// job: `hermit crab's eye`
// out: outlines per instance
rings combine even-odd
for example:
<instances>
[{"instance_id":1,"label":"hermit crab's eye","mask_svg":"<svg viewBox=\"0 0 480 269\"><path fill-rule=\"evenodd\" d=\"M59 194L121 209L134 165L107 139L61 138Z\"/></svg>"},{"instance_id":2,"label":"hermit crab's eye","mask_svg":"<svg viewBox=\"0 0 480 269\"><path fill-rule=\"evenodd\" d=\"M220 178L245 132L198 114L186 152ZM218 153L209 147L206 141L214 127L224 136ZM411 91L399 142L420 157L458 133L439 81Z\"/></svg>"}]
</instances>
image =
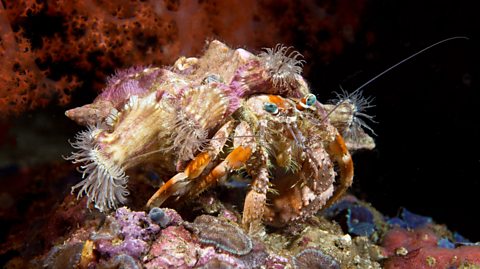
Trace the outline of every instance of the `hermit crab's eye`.
<instances>
[{"instance_id":1,"label":"hermit crab's eye","mask_svg":"<svg viewBox=\"0 0 480 269\"><path fill-rule=\"evenodd\" d=\"M304 97L305 103L305 104L308 108L309 107L315 104L316 100L316 96L312 94L308 94ZM303 102L303 99L302 100Z\"/></svg>"},{"instance_id":2,"label":"hermit crab's eye","mask_svg":"<svg viewBox=\"0 0 480 269\"><path fill-rule=\"evenodd\" d=\"M296 108L301 111L302 111L305 109L310 109L315 110L314 104L315 104L317 100L315 95L313 94L306 94L306 95L296 102Z\"/></svg>"},{"instance_id":3,"label":"hermit crab's eye","mask_svg":"<svg viewBox=\"0 0 480 269\"><path fill-rule=\"evenodd\" d=\"M278 112L278 108L276 104L268 102L265 102L264 105L265 112L266 111L273 114L277 114Z\"/></svg>"}]
</instances>

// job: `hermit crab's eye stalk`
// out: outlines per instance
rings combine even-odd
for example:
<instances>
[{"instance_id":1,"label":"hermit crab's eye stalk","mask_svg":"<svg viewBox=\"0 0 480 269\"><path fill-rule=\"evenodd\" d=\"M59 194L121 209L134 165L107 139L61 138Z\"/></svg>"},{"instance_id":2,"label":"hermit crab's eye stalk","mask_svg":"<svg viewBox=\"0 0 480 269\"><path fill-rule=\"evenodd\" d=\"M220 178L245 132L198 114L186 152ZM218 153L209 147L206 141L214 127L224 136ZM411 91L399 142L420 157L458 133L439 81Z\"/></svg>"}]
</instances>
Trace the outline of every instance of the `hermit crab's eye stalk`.
<instances>
[{"instance_id":1,"label":"hermit crab's eye stalk","mask_svg":"<svg viewBox=\"0 0 480 269\"><path fill-rule=\"evenodd\" d=\"M264 110L270 113L275 115L276 114L278 113L278 108L276 104L268 102L265 102L264 105Z\"/></svg>"},{"instance_id":2,"label":"hermit crab's eye stalk","mask_svg":"<svg viewBox=\"0 0 480 269\"><path fill-rule=\"evenodd\" d=\"M299 100L298 99L297 104L296 106L298 110L302 111L306 109L314 109L313 105L315 104L317 100L315 95L313 94L307 94Z\"/></svg>"},{"instance_id":3,"label":"hermit crab's eye stalk","mask_svg":"<svg viewBox=\"0 0 480 269\"><path fill-rule=\"evenodd\" d=\"M308 94L304 96L301 100L302 103L308 108L312 106L316 103L316 99L317 100L315 95L311 94Z\"/></svg>"}]
</instances>

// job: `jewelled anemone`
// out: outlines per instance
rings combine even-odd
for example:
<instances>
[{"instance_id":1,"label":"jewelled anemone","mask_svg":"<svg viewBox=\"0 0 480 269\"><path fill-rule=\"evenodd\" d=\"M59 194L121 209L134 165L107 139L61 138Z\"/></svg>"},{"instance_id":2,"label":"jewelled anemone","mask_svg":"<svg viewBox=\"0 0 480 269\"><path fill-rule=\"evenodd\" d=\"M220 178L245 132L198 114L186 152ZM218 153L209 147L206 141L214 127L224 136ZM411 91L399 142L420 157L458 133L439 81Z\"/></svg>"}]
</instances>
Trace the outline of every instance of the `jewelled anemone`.
<instances>
[{"instance_id":1,"label":"jewelled anemone","mask_svg":"<svg viewBox=\"0 0 480 269\"><path fill-rule=\"evenodd\" d=\"M260 53L259 57L261 58L263 63L266 67L271 78L274 86L280 86L284 87L289 85L289 83L295 81L295 75L301 75L302 71L302 67L305 62L302 58L302 55L298 52L292 49L292 47L288 47L278 44L273 48L265 48L264 52Z\"/></svg>"},{"instance_id":2,"label":"jewelled anemone","mask_svg":"<svg viewBox=\"0 0 480 269\"><path fill-rule=\"evenodd\" d=\"M71 143L72 147L79 150L65 159L70 160L74 163L84 163L79 170L82 174L84 180L72 187L72 191L80 187L79 196L80 198L84 192L100 211L104 211L108 208L115 208L120 203L124 203L129 193L127 187L128 177L122 167L118 166L111 162L103 155L100 152L99 146L95 143L95 139L102 131L98 128L89 127L87 131L80 132L76 137L76 141Z\"/></svg>"}]
</instances>

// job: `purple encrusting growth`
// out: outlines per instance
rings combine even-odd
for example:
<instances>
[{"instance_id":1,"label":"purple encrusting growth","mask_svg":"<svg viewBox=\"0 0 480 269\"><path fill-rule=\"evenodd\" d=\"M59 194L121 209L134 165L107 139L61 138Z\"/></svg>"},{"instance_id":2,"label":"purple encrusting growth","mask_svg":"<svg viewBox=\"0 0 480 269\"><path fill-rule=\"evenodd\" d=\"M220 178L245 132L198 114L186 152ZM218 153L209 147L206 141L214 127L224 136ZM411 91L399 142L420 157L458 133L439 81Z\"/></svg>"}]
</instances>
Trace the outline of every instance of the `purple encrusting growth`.
<instances>
[{"instance_id":1,"label":"purple encrusting growth","mask_svg":"<svg viewBox=\"0 0 480 269\"><path fill-rule=\"evenodd\" d=\"M137 212L131 211L125 207L117 209L114 218L110 217L108 219L108 229L105 235L101 232L93 236L97 251L103 256L112 257L123 253L133 257L138 258L147 253L149 248L149 242L153 240L160 230L160 227L149 219L144 212ZM113 242L115 238L121 241Z\"/></svg>"},{"instance_id":2,"label":"purple encrusting growth","mask_svg":"<svg viewBox=\"0 0 480 269\"><path fill-rule=\"evenodd\" d=\"M142 96L148 94L154 83L161 83L163 69L139 66L137 67L133 67L127 70L117 71L115 75L111 76L107 81L107 86L103 92L96 98L112 102L114 107L128 99L133 95Z\"/></svg>"},{"instance_id":3,"label":"purple encrusting growth","mask_svg":"<svg viewBox=\"0 0 480 269\"><path fill-rule=\"evenodd\" d=\"M294 268L299 269L315 268L326 269L340 269L339 263L332 257L326 254L319 250L315 249L305 249L295 256L293 259Z\"/></svg>"},{"instance_id":4,"label":"purple encrusting growth","mask_svg":"<svg viewBox=\"0 0 480 269\"><path fill-rule=\"evenodd\" d=\"M364 205L360 204L358 200L353 198L354 197L347 196L323 212L324 216L330 219L335 219L347 228L346 232L353 235L362 236L368 236L372 235L375 231L375 223L374 216L370 209Z\"/></svg>"},{"instance_id":5,"label":"purple encrusting growth","mask_svg":"<svg viewBox=\"0 0 480 269\"><path fill-rule=\"evenodd\" d=\"M375 230L374 216L373 215L368 208L359 205L351 207L347 211L347 219L348 233L361 236L368 236L372 235Z\"/></svg>"},{"instance_id":6,"label":"purple encrusting growth","mask_svg":"<svg viewBox=\"0 0 480 269\"><path fill-rule=\"evenodd\" d=\"M402 208L402 210L400 214L400 217L396 217L387 219L387 223L391 225L392 226L398 226L402 228L407 228L414 229L423 227L432 223L433 222L432 218L416 214L413 213L404 208Z\"/></svg>"},{"instance_id":7,"label":"purple encrusting growth","mask_svg":"<svg viewBox=\"0 0 480 269\"><path fill-rule=\"evenodd\" d=\"M192 232L198 236L200 242L208 245L212 245L219 249L232 254L240 256L245 255L252 251L253 245L252 241L248 235L240 228L233 224L225 220L223 220L207 215L198 216L190 227L194 231Z\"/></svg>"},{"instance_id":8,"label":"purple encrusting growth","mask_svg":"<svg viewBox=\"0 0 480 269\"><path fill-rule=\"evenodd\" d=\"M165 70L158 68L138 66L127 69L119 72L107 79L107 87L97 97L92 104L88 104L84 106L71 109L66 112L67 116L79 124L87 126L96 126L105 121L108 116L112 114L116 114L127 101L133 96L142 97L148 95L153 87L165 79L163 75Z\"/></svg>"}]
</instances>

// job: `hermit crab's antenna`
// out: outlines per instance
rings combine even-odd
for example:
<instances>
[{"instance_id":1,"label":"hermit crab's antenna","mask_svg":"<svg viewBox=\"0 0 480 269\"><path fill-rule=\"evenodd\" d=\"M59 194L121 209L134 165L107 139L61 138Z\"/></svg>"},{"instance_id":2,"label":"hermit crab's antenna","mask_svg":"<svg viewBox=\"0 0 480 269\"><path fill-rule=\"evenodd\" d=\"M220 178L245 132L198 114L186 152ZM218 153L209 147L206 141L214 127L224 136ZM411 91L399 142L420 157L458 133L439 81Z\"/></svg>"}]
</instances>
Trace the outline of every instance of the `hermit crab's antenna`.
<instances>
[{"instance_id":1,"label":"hermit crab's antenna","mask_svg":"<svg viewBox=\"0 0 480 269\"><path fill-rule=\"evenodd\" d=\"M462 39L469 40L469 38L465 36L454 36L456 37L451 37L437 42L419 51L404 59L388 68L371 79L366 82L355 90L355 91L350 94L353 95L357 93L366 86L377 79L393 69L407 61L428 50L436 46L449 41L458 39Z\"/></svg>"},{"instance_id":2,"label":"hermit crab's antenna","mask_svg":"<svg viewBox=\"0 0 480 269\"><path fill-rule=\"evenodd\" d=\"M327 115L324 120L328 119L331 114L342 104L347 101L353 96L356 96L361 94L361 90L368 85L374 81L400 65L415 57L420 54L436 46L449 41L459 39L469 40L469 38L465 36L455 36L453 37L447 38L430 45L419 51L402 60L386 69L363 84L351 93L346 95L345 98L336 104L336 105Z\"/></svg>"}]
</instances>

